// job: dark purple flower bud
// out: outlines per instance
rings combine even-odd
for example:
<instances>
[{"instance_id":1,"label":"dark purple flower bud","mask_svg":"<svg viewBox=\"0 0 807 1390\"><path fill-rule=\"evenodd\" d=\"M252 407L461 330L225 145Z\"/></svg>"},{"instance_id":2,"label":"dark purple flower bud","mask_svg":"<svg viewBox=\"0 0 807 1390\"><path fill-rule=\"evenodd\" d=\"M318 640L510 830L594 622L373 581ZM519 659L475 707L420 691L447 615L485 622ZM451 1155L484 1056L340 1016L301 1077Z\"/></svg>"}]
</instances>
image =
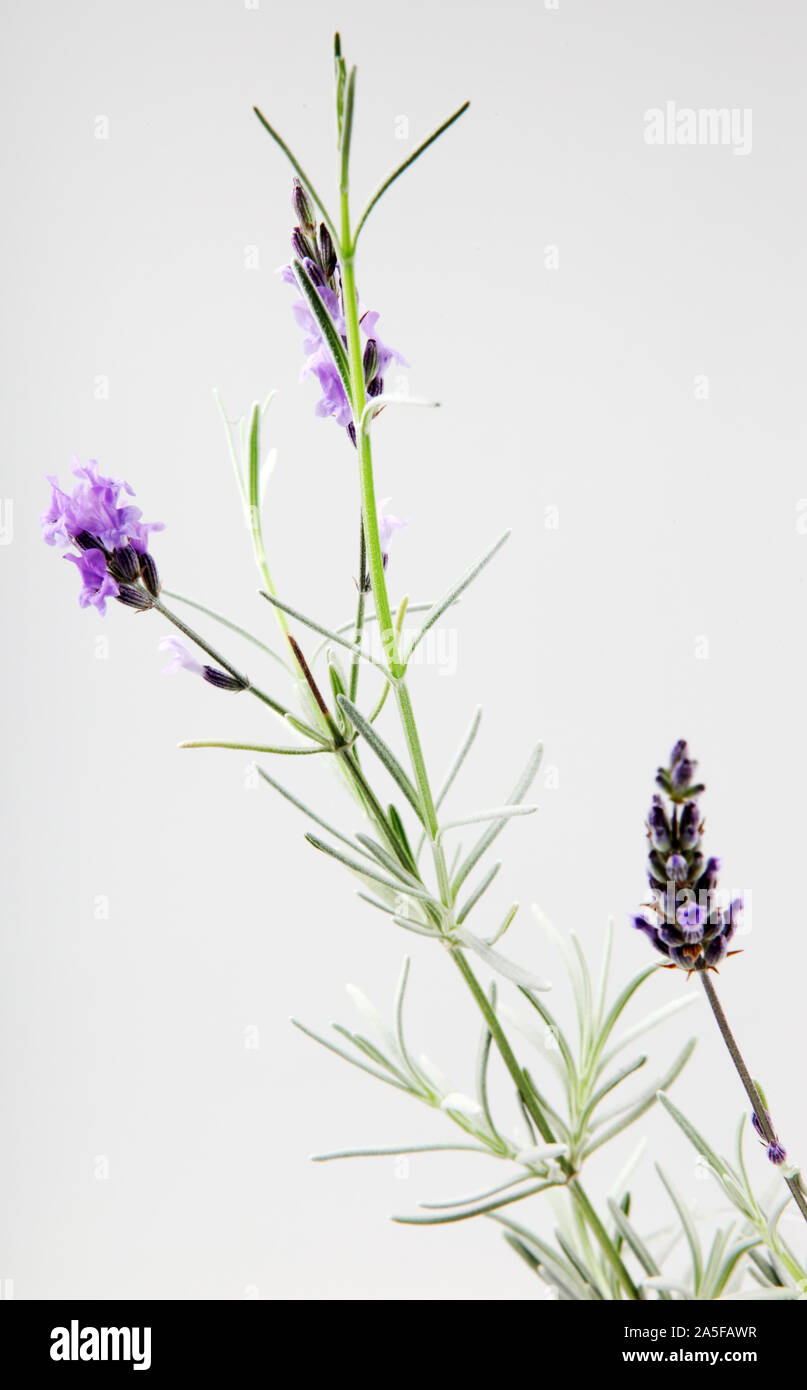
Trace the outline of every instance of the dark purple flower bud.
<instances>
[{"instance_id":1,"label":"dark purple flower bud","mask_svg":"<svg viewBox=\"0 0 807 1390\"><path fill-rule=\"evenodd\" d=\"M670 755L670 766L673 767L687 755L687 741L682 739L677 741Z\"/></svg>"},{"instance_id":2,"label":"dark purple flower bud","mask_svg":"<svg viewBox=\"0 0 807 1390\"><path fill-rule=\"evenodd\" d=\"M683 758L672 767L670 774L671 786L675 792L683 792L691 785L696 765L693 761L687 758Z\"/></svg>"},{"instance_id":3,"label":"dark purple flower bud","mask_svg":"<svg viewBox=\"0 0 807 1390\"><path fill-rule=\"evenodd\" d=\"M726 943L723 935L717 935L706 945L703 954L703 960L705 967L710 968L715 966L723 960L726 954Z\"/></svg>"},{"instance_id":4,"label":"dark purple flower bud","mask_svg":"<svg viewBox=\"0 0 807 1390\"><path fill-rule=\"evenodd\" d=\"M355 426L352 420L346 425L346 431L355 449L357 443Z\"/></svg>"},{"instance_id":5,"label":"dark purple flower bud","mask_svg":"<svg viewBox=\"0 0 807 1390\"><path fill-rule=\"evenodd\" d=\"M648 876L651 887L665 887L668 881L666 866L658 853L654 849L649 856L648 863Z\"/></svg>"},{"instance_id":6,"label":"dark purple flower bud","mask_svg":"<svg viewBox=\"0 0 807 1390\"><path fill-rule=\"evenodd\" d=\"M315 221L309 200L299 180L295 179L293 185L292 207L295 217L308 233L315 232Z\"/></svg>"},{"instance_id":7,"label":"dark purple flower bud","mask_svg":"<svg viewBox=\"0 0 807 1390\"><path fill-rule=\"evenodd\" d=\"M202 671L203 678L209 683L219 689L234 692L239 692L249 688L245 682L217 668L205 665Z\"/></svg>"},{"instance_id":8,"label":"dark purple flower bud","mask_svg":"<svg viewBox=\"0 0 807 1390\"><path fill-rule=\"evenodd\" d=\"M363 368L365 383L369 386L376 376L378 371L379 359L376 341L373 339L369 339L365 347L363 357Z\"/></svg>"},{"instance_id":9,"label":"dark purple flower bud","mask_svg":"<svg viewBox=\"0 0 807 1390\"><path fill-rule=\"evenodd\" d=\"M695 802L691 801L685 803L682 809L678 829L678 837L681 847L685 850L695 849L700 837L700 813Z\"/></svg>"},{"instance_id":10,"label":"dark purple flower bud","mask_svg":"<svg viewBox=\"0 0 807 1390\"><path fill-rule=\"evenodd\" d=\"M324 289L326 286L326 282L321 270L314 260L305 260L305 267L312 282L318 289Z\"/></svg>"},{"instance_id":11,"label":"dark purple flower bud","mask_svg":"<svg viewBox=\"0 0 807 1390\"><path fill-rule=\"evenodd\" d=\"M689 874L689 871L686 859L678 853L674 853L667 859L665 867L669 879L676 883L682 884L686 882Z\"/></svg>"},{"instance_id":12,"label":"dark purple flower bud","mask_svg":"<svg viewBox=\"0 0 807 1390\"><path fill-rule=\"evenodd\" d=\"M126 606L142 611L152 607L152 598L142 590L126 584L122 584L116 597L119 602Z\"/></svg>"},{"instance_id":13,"label":"dark purple flower bud","mask_svg":"<svg viewBox=\"0 0 807 1390\"><path fill-rule=\"evenodd\" d=\"M147 551L139 556L140 562L140 569L144 585L151 595L155 598L159 596L161 586L156 565L152 556Z\"/></svg>"},{"instance_id":14,"label":"dark purple flower bud","mask_svg":"<svg viewBox=\"0 0 807 1390\"><path fill-rule=\"evenodd\" d=\"M314 261L315 255L313 247L299 227L294 227L291 237L291 243L293 254L300 260L304 262Z\"/></svg>"},{"instance_id":15,"label":"dark purple flower bud","mask_svg":"<svg viewBox=\"0 0 807 1390\"><path fill-rule=\"evenodd\" d=\"M670 826L661 801L660 797L655 796L648 817L648 827L654 848L663 852L667 852L671 846Z\"/></svg>"},{"instance_id":16,"label":"dark purple flower bud","mask_svg":"<svg viewBox=\"0 0 807 1390\"><path fill-rule=\"evenodd\" d=\"M766 1136L762 1125L756 1113L752 1111L751 1120L752 1126L761 1139L766 1140ZM769 1114L765 1111L765 1117L770 1131L772 1132L772 1127Z\"/></svg>"},{"instance_id":17,"label":"dark purple flower bud","mask_svg":"<svg viewBox=\"0 0 807 1390\"><path fill-rule=\"evenodd\" d=\"M633 926L638 930L644 933L655 947L663 954L668 954L667 946L663 942L660 937L659 929L642 915L633 916L632 922Z\"/></svg>"},{"instance_id":18,"label":"dark purple flower bud","mask_svg":"<svg viewBox=\"0 0 807 1390\"><path fill-rule=\"evenodd\" d=\"M381 395L383 391L383 380L380 375L376 375L367 385L367 394L368 398L375 398Z\"/></svg>"},{"instance_id":19,"label":"dark purple flower bud","mask_svg":"<svg viewBox=\"0 0 807 1390\"><path fill-rule=\"evenodd\" d=\"M767 1156L771 1163L778 1165L784 1163L787 1157L786 1150L777 1139L767 1147Z\"/></svg>"},{"instance_id":20,"label":"dark purple flower bud","mask_svg":"<svg viewBox=\"0 0 807 1390\"><path fill-rule=\"evenodd\" d=\"M140 557L134 547L128 546L117 548L113 551L108 563L109 572L117 579L129 583L139 578L140 568Z\"/></svg>"},{"instance_id":21,"label":"dark purple flower bud","mask_svg":"<svg viewBox=\"0 0 807 1390\"><path fill-rule=\"evenodd\" d=\"M707 893L712 892L717 886L720 867L720 860L715 857L711 857L707 862L705 868L695 884L695 888L698 893L704 892Z\"/></svg>"},{"instance_id":22,"label":"dark purple flower bud","mask_svg":"<svg viewBox=\"0 0 807 1390\"><path fill-rule=\"evenodd\" d=\"M83 552L92 549L104 550L104 546L98 538L92 535L87 530L82 530L74 537L74 541Z\"/></svg>"},{"instance_id":23,"label":"dark purple flower bud","mask_svg":"<svg viewBox=\"0 0 807 1390\"><path fill-rule=\"evenodd\" d=\"M320 263L327 279L332 279L337 267L337 259L331 236L325 224L321 222L318 237Z\"/></svg>"}]
</instances>

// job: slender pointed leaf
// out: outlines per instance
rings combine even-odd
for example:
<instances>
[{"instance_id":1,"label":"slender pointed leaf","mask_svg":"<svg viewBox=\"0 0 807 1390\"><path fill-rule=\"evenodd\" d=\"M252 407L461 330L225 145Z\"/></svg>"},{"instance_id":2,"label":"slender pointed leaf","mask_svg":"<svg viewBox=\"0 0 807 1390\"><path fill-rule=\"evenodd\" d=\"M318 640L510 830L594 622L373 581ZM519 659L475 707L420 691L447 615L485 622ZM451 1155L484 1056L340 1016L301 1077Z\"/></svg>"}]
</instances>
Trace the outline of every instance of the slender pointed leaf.
<instances>
[{"instance_id":1,"label":"slender pointed leaf","mask_svg":"<svg viewBox=\"0 0 807 1390\"><path fill-rule=\"evenodd\" d=\"M458 925L462 925L495 878L501 869L501 861L497 861L483 878L457 913L456 921Z\"/></svg>"},{"instance_id":2,"label":"slender pointed leaf","mask_svg":"<svg viewBox=\"0 0 807 1390\"><path fill-rule=\"evenodd\" d=\"M507 824L507 819L499 819L492 823L472 848L460 866L452 882L452 891L455 895L478 861L491 845ZM508 806L519 804L529 789L538 770L543 752L543 744L538 744L531 754L524 771L515 786L507 802Z\"/></svg>"},{"instance_id":3,"label":"slender pointed leaf","mask_svg":"<svg viewBox=\"0 0 807 1390\"><path fill-rule=\"evenodd\" d=\"M455 112L435 131L423 142L387 177L371 197L360 218L355 231L353 239L354 246L363 227L372 210L384 194L399 177L446 131L462 116L471 103L467 101Z\"/></svg>"},{"instance_id":4,"label":"slender pointed leaf","mask_svg":"<svg viewBox=\"0 0 807 1390\"><path fill-rule=\"evenodd\" d=\"M425 824L425 817L418 793L407 775L395 756L374 727L347 696L343 695L339 697L339 703L359 733L389 772L416 813L421 822Z\"/></svg>"},{"instance_id":5,"label":"slender pointed leaf","mask_svg":"<svg viewBox=\"0 0 807 1390\"><path fill-rule=\"evenodd\" d=\"M428 631L488 564L508 539L510 534L509 529L465 573L430 609L414 636L403 660L403 666L408 665L414 651Z\"/></svg>"}]
</instances>

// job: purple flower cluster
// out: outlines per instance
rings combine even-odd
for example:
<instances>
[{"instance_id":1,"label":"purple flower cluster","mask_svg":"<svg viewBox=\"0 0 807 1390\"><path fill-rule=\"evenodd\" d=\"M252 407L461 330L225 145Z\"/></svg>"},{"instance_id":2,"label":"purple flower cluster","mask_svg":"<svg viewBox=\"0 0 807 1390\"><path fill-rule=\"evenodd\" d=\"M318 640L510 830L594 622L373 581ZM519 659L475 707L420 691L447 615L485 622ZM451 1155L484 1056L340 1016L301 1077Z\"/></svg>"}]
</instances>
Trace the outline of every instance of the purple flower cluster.
<instances>
[{"instance_id":1,"label":"purple flower cluster","mask_svg":"<svg viewBox=\"0 0 807 1390\"><path fill-rule=\"evenodd\" d=\"M124 498L135 496L132 487L125 481L100 475L97 462L92 459L84 466L75 458L72 471L77 481L70 494L62 490L55 475L47 477L52 490L50 507L40 517L45 542L49 545L73 546L78 553L69 553L64 557L76 565L82 582L79 601L81 607L94 606L103 616L108 598L114 598L130 607L147 608L160 590L156 567L148 551L149 533L164 529L163 523L145 523L139 508L128 503ZM137 582L142 579L145 590Z\"/></svg>"},{"instance_id":2,"label":"purple flower cluster","mask_svg":"<svg viewBox=\"0 0 807 1390\"><path fill-rule=\"evenodd\" d=\"M324 223L317 229L307 197L299 182L295 181L292 204L299 221L292 234L292 249L295 257L305 268L318 293L340 339L347 346L341 273L331 238ZM350 432L353 428L352 411L339 373L314 315L305 299L301 295L293 305L292 312L304 335L303 346L305 357L300 380L312 375L319 384L321 394L315 408L316 415L323 418L331 417ZM360 327L364 346L363 359L366 390L370 398L381 395L384 375L393 360L404 366L409 365L401 354L383 343L375 333L379 314L366 309L359 303ZM299 289L291 264L280 268L281 279Z\"/></svg>"},{"instance_id":3,"label":"purple flower cluster","mask_svg":"<svg viewBox=\"0 0 807 1390\"><path fill-rule=\"evenodd\" d=\"M705 788L695 780L696 763L689 757L687 745L682 739L674 746L668 767L659 769L656 780L665 796L655 794L648 817L647 832L650 845L648 872L652 900L643 912L633 917L633 925L645 934L656 949L669 959L670 965L690 971L714 968L726 955L743 903L739 899L723 906L716 898L720 862L715 858L705 859L700 847L703 824L696 799Z\"/></svg>"}]
</instances>

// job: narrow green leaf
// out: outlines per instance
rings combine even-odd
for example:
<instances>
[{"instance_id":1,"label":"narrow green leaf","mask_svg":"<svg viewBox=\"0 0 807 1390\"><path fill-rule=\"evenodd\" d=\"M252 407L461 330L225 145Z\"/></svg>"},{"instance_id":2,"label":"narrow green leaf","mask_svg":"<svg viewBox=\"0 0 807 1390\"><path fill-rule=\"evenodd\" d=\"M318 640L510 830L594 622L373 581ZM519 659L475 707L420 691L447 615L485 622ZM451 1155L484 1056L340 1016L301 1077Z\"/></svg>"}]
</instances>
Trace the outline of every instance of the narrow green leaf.
<instances>
[{"instance_id":1,"label":"narrow green leaf","mask_svg":"<svg viewBox=\"0 0 807 1390\"><path fill-rule=\"evenodd\" d=\"M499 1210L502 1207L524 1199L558 1185L552 1182L538 1182L514 1194L501 1198L496 1198L461 1211L453 1212L444 1215L426 1216L393 1216L392 1220L398 1224L429 1225L454 1223Z\"/></svg>"},{"instance_id":2,"label":"narrow green leaf","mask_svg":"<svg viewBox=\"0 0 807 1390\"><path fill-rule=\"evenodd\" d=\"M651 965L639 973L626 985L617 998L607 1015L601 1028L589 1062L589 1070L594 1068L615 1025L633 995L646 980L656 973L657 969L656 965Z\"/></svg>"},{"instance_id":3,"label":"narrow green leaf","mask_svg":"<svg viewBox=\"0 0 807 1390\"><path fill-rule=\"evenodd\" d=\"M475 1194L461 1198L457 1198L439 1202L432 1202L422 1201L417 1204L425 1210L449 1210L479 1203L530 1181L529 1175L520 1175Z\"/></svg>"},{"instance_id":4,"label":"narrow green leaf","mask_svg":"<svg viewBox=\"0 0 807 1390\"><path fill-rule=\"evenodd\" d=\"M646 1064L647 1056L643 1056L624 1066L594 1093L585 1108L580 1119L580 1130L583 1131L596 1108L606 1096L622 1082Z\"/></svg>"},{"instance_id":5,"label":"narrow green leaf","mask_svg":"<svg viewBox=\"0 0 807 1390\"><path fill-rule=\"evenodd\" d=\"M680 996L654 1011L617 1038L613 1046L600 1056L598 1067L601 1071L616 1054L674 1015L697 1001L698 996L693 993L688 995Z\"/></svg>"},{"instance_id":6,"label":"narrow green leaf","mask_svg":"<svg viewBox=\"0 0 807 1390\"><path fill-rule=\"evenodd\" d=\"M398 894L414 897L432 903L432 897L426 890L401 883L377 871L369 861L364 864L342 853L309 832L305 837L313 847L335 859L353 872L377 882Z\"/></svg>"},{"instance_id":7,"label":"narrow green leaf","mask_svg":"<svg viewBox=\"0 0 807 1390\"><path fill-rule=\"evenodd\" d=\"M507 530L485 554L470 567L457 583L450 588L430 609L413 638L403 661L404 667L408 664L414 651L430 628L436 623L445 611L473 581L501 548L509 537L511 531Z\"/></svg>"},{"instance_id":8,"label":"narrow green leaf","mask_svg":"<svg viewBox=\"0 0 807 1390\"><path fill-rule=\"evenodd\" d=\"M699 1293L703 1275L703 1260L699 1237L691 1213L672 1182L667 1176L659 1164L654 1164L656 1170L679 1216L690 1251L693 1269L693 1280L695 1295Z\"/></svg>"},{"instance_id":9,"label":"narrow green leaf","mask_svg":"<svg viewBox=\"0 0 807 1390\"><path fill-rule=\"evenodd\" d=\"M398 178L446 131L461 117L471 104L467 101L455 112L435 131L423 142L387 177L371 197L360 218L353 237L354 248L360 233L370 213L385 193Z\"/></svg>"},{"instance_id":10,"label":"narrow green leaf","mask_svg":"<svg viewBox=\"0 0 807 1390\"><path fill-rule=\"evenodd\" d=\"M508 823L506 819L500 819L493 822L477 841L461 864L452 882L452 891L454 896L476 864ZM523 773L516 784L506 804L510 806L520 804L530 787L537 773L543 751L543 744L538 744L531 754Z\"/></svg>"},{"instance_id":11,"label":"narrow green leaf","mask_svg":"<svg viewBox=\"0 0 807 1390\"><path fill-rule=\"evenodd\" d=\"M576 1301L588 1301L592 1299L590 1287L582 1282L574 1269L565 1262L563 1257L530 1231L507 1218L495 1214L490 1217L522 1241L528 1249L534 1250L541 1265L557 1285L566 1288L569 1296Z\"/></svg>"},{"instance_id":12,"label":"narrow green leaf","mask_svg":"<svg viewBox=\"0 0 807 1390\"><path fill-rule=\"evenodd\" d=\"M495 878L501 868L501 861L497 861L480 882L458 912L456 919L457 925L462 925Z\"/></svg>"},{"instance_id":13,"label":"narrow green leaf","mask_svg":"<svg viewBox=\"0 0 807 1390\"><path fill-rule=\"evenodd\" d=\"M488 1067L492 1041L492 1035L487 1024L483 1024L477 1059L476 1078L476 1093L486 1121L492 1133L498 1136L498 1132L493 1121L490 1107L487 1081ZM489 998L492 1010L495 1014L497 994L496 983L492 982L489 992Z\"/></svg>"},{"instance_id":14,"label":"narrow green leaf","mask_svg":"<svg viewBox=\"0 0 807 1390\"><path fill-rule=\"evenodd\" d=\"M337 1151L322 1154L312 1155L311 1162L327 1162L336 1160L369 1157L385 1157L437 1152L458 1151L480 1153L490 1158L490 1150L482 1146L462 1143L434 1143L428 1144L356 1149Z\"/></svg>"},{"instance_id":15,"label":"narrow green leaf","mask_svg":"<svg viewBox=\"0 0 807 1390\"><path fill-rule=\"evenodd\" d=\"M351 653L365 660L383 672L385 678L389 679L389 674L384 666L365 650L358 647L316 621L307 617L295 609L281 601L274 595L261 590L261 596L274 606L312 630L318 633Z\"/></svg>"},{"instance_id":16,"label":"narrow green leaf","mask_svg":"<svg viewBox=\"0 0 807 1390\"><path fill-rule=\"evenodd\" d=\"M518 816L525 816L534 814L539 808L537 804L523 805L508 805L466 815L461 818L443 823L440 827L440 835L447 831L473 824L483 823L501 819L505 820Z\"/></svg>"},{"instance_id":17,"label":"narrow green leaf","mask_svg":"<svg viewBox=\"0 0 807 1390\"><path fill-rule=\"evenodd\" d=\"M339 236L324 204L318 195L310 179L286 143L268 122L257 107L253 107L253 111L263 127L287 157L312 201L318 206L333 238L335 247L340 248Z\"/></svg>"},{"instance_id":18,"label":"narrow green leaf","mask_svg":"<svg viewBox=\"0 0 807 1390\"><path fill-rule=\"evenodd\" d=\"M609 1210L618 1230L644 1270L647 1275L661 1277L661 1271L651 1253L643 1242L620 1205L609 1197L608 1202Z\"/></svg>"},{"instance_id":19,"label":"narrow green leaf","mask_svg":"<svg viewBox=\"0 0 807 1390\"><path fill-rule=\"evenodd\" d=\"M335 749L319 745L312 747L257 745L247 743L231 742L212 740L184 740L176 746L180 749L193 749L212 748L255 752L276 755L309 755L335 752Z\"/></svg>"},{"instance_id":20,"label":"narrow green leaf","mask_svg":"<svg viewBox=\"0 0 807 1390\"><path fill-rule=\"evenodd\" d=\"M408 1093L410 1092L410 1087L401 1084L390 1075L371 1067L311 1030L296 1019L291 1019L292 1024L301 1032L325 1048L357 1068L384 1082Z\"/></svg>"},{"instance_id":21,"label":"narrow green leaf","mask_svg":"<svg viewBox=\"0 0 807 1390\"><path fill-rule=\"evenodd\" d=\"M618 1115L611 1124L607 1124L604 1119L599 1122L606 1127L594 1130L594 1137L585 1150L583 1157L587 1157L633 1124L654 1105L657 1099L662 1100L662 1091L673 1083L685 1065L692 1053L697 1041L691 1038L663 1078L645 1091L635 1103Z\"/></svg>"},{"instance_id":22,"label":"narrow green leaf","mask_svg":"<svg viewBox=\"0 0 807 1390\"><path fill-rule=\"evenodd\" d=\"M421 822L425 824L424 814L417 791L395 756L374 727L347 696L341 695L338 702L354 726L389 772L416 813Z\"/></svg>"},{"instance_id":23,"label":"narrow green leaf","mask_svg":"<svg viewBox=\"0 0 807 1390\"><path fill-rule=\"evenodd\" d=\"M348 359L342 340L315 285L303 263L298 258L293 258L291 264L293 272L303 295L318 325L340 377L348 401L352 406L353 396Z\"/></svg>"}]
</instances>

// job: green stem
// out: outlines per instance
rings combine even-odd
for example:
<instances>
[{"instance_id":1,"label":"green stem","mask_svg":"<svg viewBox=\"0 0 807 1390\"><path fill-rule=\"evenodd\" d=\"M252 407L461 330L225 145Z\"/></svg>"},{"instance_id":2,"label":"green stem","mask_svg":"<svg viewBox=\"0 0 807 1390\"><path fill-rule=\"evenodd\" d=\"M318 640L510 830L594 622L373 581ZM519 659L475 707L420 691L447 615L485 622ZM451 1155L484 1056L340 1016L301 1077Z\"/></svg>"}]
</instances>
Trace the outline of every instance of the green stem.
<instances>
[{"instance_id":1,"label":"green stem","mask_svg":"<svg viewBox=\"0 0 807 1390\"><path fill-rule=\"evenodd\" d=\"M350 123L346 121L342 147L340 190L341 216L342 293L352 394L352 405L358 457L364 536L376 614L402 726L422 806L445 915L444 931L453 925L453 903L447 864L438 833L437 815L410 696L405 682L405 666L398 658L398 640L391 613L379 533L371 444L364 416L366 397L355 272L355 236L351 231L348 172ZM545 1142L554 1142L551 1128L528 1088L522 1072L496 1016L462 952L456 949L451 952L485 1018L503 1059ZM570 1192L585 1216L604 1253L630 1299L639 1299L638 1291L611 1240L568 1164ZM348 97L352 114L353 72Z\"/></svg>"},{"instance_id":2,"label":"green stem","mask_svg":"<svg viewBox=\"0 0 807 1390\"><path fill-rule=\"evenodd\" d=\"M492 1006L462 951L454 948L451 954L482 1013L508 1071L516 1086L522 1102L535 1126L545 1143L556 1143L554 1133L531 1088L528 1084ZM615 1246L599 1218L579 1180L574 1174L568 1160L561 1159L559 1164L568 1177L567 1186L629 1298L638 1301L639 1294Z\"/></svg>"},{"instance_id":3,"label":"green stem","mask_svg":"<svg viewBox=\"0 0 807 1390\"><path fill-rule=\"evenodd\" d=\"M704 970L699 972L707 998L728 1051L768 1145L778 1143L767 1109L756 1085L751 1077L725 1015L709 974ZM803 1218L807 1221L807 1198L801 1184L799 1175L797 1171L791 1177L783 1177Z\"/></svg>"},{"instance_id":4,"label":"green stem","mask_svg":"<svg viewBox=\"0 0 807 1390\"><path fill-rule=\"evenodd\" d=\"M366 597L366 591L365 587L367 574L366 559L366 548L363 519L360 517L360 537L359 560L358 597L357 612L353 639L355 648L360 648L363 633ZM355 704L358 688L360 657L357 650L352 657L349 684L349 697Z\"/></svg>"},{"instance_id":5,"label":"green stem","mask_svg":"<svg viewBox=\"0 0 807 1390\"><path fill-rule=\"evenodd\" d=\"M214 648L170 610L160 601L156 599L152 603L153 610L158 612L170 622L190 640L208 655L220 667L243 684L244 688L269 707L283 719L291 712L282 705L253 684L248 678L228 661ZM314 730L306 729L310 736L318 742L322 742L320 737Z\"/></svg>"}]
</instances>

